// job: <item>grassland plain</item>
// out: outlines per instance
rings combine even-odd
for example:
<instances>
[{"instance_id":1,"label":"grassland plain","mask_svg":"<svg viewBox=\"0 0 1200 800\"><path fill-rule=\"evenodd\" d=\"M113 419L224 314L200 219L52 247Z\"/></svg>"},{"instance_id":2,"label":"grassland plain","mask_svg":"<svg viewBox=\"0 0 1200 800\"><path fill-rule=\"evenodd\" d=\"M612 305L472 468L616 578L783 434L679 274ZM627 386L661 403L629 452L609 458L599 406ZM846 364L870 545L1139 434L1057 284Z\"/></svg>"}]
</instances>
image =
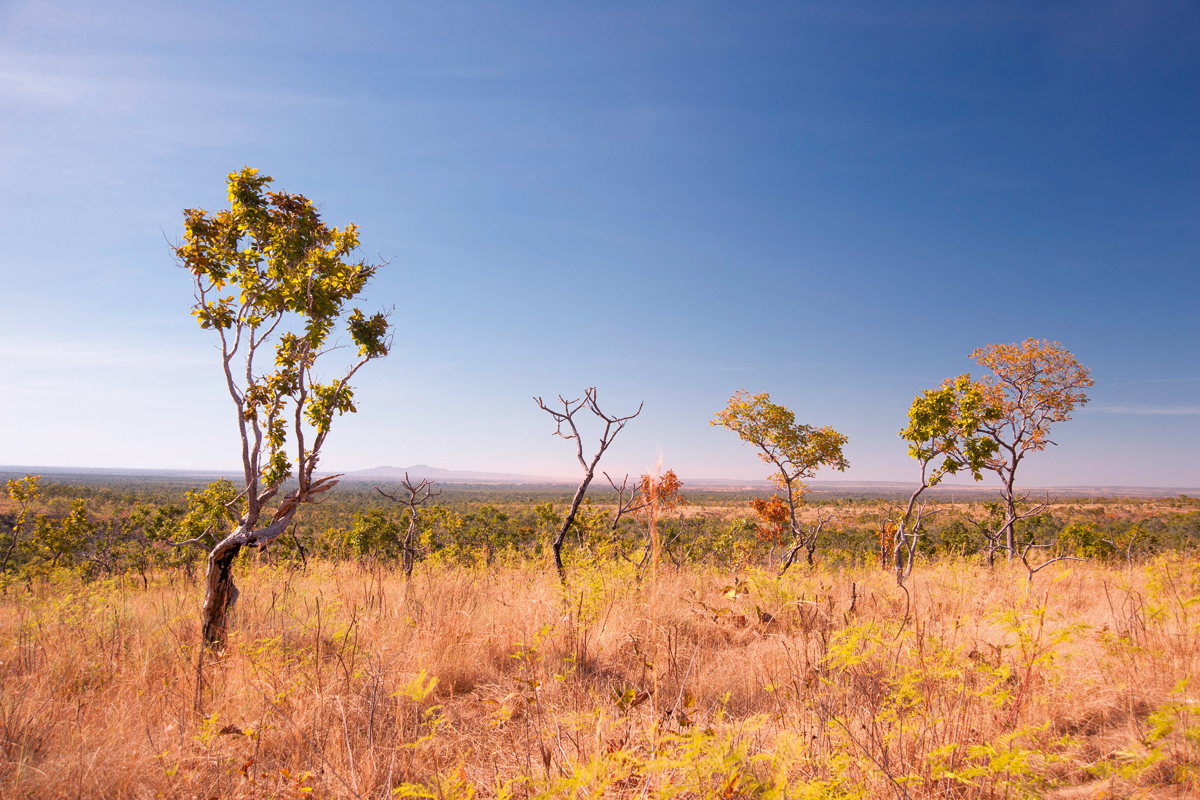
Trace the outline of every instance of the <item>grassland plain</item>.
<instances>
[{"instance_id":1,"label":"grassland plain","mask_svg":"<svg viewBox=\"0 0 1200 800\"><path fill-rule=\"evenodd\" d=\"M734 575L700 567L637 575L632 565L576 565L565 588L541 563L480 568L421 564L410 583L392 568L311 560L306 569L243 563L229 647L199 663L198 584L181 569L155 572L148 584L119 577L83 583L73 572L10 588L0 601L0 787L5 797L602 797L1026 797L1188 796L1196 793L1200 725L1190 681L1200 652L1200 563L1170 553L1131 568L1078 562L1044 569L1029 587L1024 571L948 559L918 568L905 591L879 568L794 570L782 578L749 568Z\"/></svg>"}]
</instances>

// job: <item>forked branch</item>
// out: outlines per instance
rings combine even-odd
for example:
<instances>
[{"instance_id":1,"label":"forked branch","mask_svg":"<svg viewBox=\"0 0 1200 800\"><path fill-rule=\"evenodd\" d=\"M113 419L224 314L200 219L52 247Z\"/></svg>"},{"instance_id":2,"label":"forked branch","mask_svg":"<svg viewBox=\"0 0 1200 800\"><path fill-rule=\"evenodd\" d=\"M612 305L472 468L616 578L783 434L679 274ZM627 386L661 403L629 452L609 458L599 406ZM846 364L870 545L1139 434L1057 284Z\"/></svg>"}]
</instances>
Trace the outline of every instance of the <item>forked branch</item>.
<instances>
[{"instance_id":1,"label":"forked branch","mask_svg":"<svg viewBox=\"0 0 1200 800\"><path fill-rule=\"evenodd\" d=\"M575 520L579 507L594 476L595 470L601 458L616 437L629 421L640 414L644 403L640 403L638 409L632 414L624 416L609 416L598 407L596 387L589 387L582 399L567 400L560 395L557 399L562 406L561 411L547 405L541 397L534 397L535 403L556 421L554 435L574 442L578 461L585 474L572 499L571 505L555 536L552 547L555 564L561 578L565 581L565 570L561 556L562 545L568 531ZM605 423L595 454L589 461L585 458L582 438L575 417L582 410L586 410Z\"/></svg>"},{"instance_id":2,"label":"forked branch","mask_svg":"<svg viewBox=\"0 0 1200 800\"><path fill-rule=\"evenodd\" d=\"M814 566L814 556L818 539L825 525L835 519L835 515L827 513L818 507L816 514L816 524L806 524L796 515L792 524L793 543L782 562L779 574L781 577L793 563L801 550L805 551L807 561L810 567Z\"/></svg>"},{"instance_id":3,"label":"forked branch","mask_svg":"<svg viewBox=\"0 0 1200 800\"><path fill-rule=\"evenodd\" d=\"M400 505L406 506L409 510L409 523L402 542L403 564L406 576L410 578L416 556L420 554L421 548L417 546L417 526L418 508L432 498L439 496L442 492L433 490L433 481L426 478L414 482L406 472L401 484L407 493L407 497L400 497L395 493L388 493L376 486L376 492Z\"/></svg>"}]
</instances>

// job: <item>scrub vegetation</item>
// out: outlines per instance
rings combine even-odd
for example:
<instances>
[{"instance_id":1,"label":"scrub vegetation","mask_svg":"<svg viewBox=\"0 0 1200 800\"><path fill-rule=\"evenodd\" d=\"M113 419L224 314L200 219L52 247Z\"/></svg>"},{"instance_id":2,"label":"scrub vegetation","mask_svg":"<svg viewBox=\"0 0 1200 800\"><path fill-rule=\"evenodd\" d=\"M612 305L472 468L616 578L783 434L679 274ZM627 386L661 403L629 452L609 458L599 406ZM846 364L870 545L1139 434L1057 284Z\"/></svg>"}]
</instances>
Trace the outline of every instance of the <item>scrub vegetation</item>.
<instances>
[{"instance_id":1,"label":"scrub vegetation","mask_svg":"<svg viewBox=\"0 0 1200 800\"><path fill-rule=\"evenodd\" d=\"M268 550L244 548L237 558L242 594L229 613L228 642L205 658L201 617L204 553L168 545L216 523L229 485L118 491L48 484L40 495L26 491L35 480L15 481L2 518L15 537L0 599L0 788L5 796L74 797L916 797L1126 796L1138 789L1187 793L1195 789L1200 740L1190 680L1199 664L1200 502L1193 499L1070 499L1024 521L1061 553L1088 559L1054 564L1031 581L1019 561L988 566L977 522L1005 517L1003 502L939 503L913 572L897 586L887 525L897 501L830 498L800 512L828 517L816 564L778 573L788 551L742 497L702 494L655 519L643 511L624 513L614 531L617 504L583 503L564 546L565 582L554 567L550 548L571 496L562 489L462 489L417 512L415 569L406 580L404 562L411 510L365 491L336 490ZM659 543L659 568L642 555L652 535Z\"/></svg>"}]
</instances>

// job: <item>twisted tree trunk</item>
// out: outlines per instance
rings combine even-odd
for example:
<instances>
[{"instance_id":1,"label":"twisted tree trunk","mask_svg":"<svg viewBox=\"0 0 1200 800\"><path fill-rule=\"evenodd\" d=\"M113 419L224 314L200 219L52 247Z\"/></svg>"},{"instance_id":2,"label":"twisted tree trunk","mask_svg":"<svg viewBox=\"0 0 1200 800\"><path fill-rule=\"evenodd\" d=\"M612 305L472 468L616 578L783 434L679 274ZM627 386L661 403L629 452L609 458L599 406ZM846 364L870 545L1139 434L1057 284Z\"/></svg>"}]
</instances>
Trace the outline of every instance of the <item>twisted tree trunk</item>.
<instances>
[{"instance_id":1,"label":"twisted tree trunk","mask_svg":"<svg viewBox=\"0 0 1200 800\"><path fill-rule=\"evenodd\" d=\"M302 500L291 494L284 501L269 525L257 530L248 529L245 525L240 526L211 550L208 555L205 582L205 592L201 615L203 639L206 646L215 649L221 649L226 643L227 621L228 611L235 603L239 593L233 581L232 566L243 546L265 547L273 542L287 530ZM320 489L330 488L336 480Z\"/></svg>"},{"instance_id":2,"label":"twisted tree trunk","mask_svg":"<svg viewBox=\"0 0 1200 800\"><path fill-rule=\"evenodd\" d=\"M211 552L208 557L205 581L205 592L201 615L203 639L206 646L216 649L225 646L227 623L227 613L234 605L239 593L234 583L232 573L232 565L241 548L240 544L235 544L222 550L220 545Z\"/></svg>"}]
</instances>

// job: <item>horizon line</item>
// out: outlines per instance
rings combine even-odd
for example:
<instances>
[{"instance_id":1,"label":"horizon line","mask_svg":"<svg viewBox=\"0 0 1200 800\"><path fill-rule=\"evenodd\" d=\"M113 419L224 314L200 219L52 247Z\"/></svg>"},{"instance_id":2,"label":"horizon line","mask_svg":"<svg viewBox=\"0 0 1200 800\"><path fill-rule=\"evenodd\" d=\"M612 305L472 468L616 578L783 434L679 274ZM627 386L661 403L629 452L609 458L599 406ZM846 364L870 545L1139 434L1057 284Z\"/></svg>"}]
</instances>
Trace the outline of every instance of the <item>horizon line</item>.
<instances>
[{"instance_id":1,"label":"horizon line","mask_svg":"<svg viewBox=\"0 0 1200 800\"><path fill-rule=\"evenodd\" d=\"M154 468L0 465L0 474L30 474L41 473L60 476L79 475L123 477L224 477L241 474L239 469L218 469ZM399 472L422 467L444 473L463 473L458 477L452 474L442 477L439 482L452 484L525 485L573 485L579 482L579 476L547 476L438 468L419 464L408 468L378 467L339 473L352 482L368 482L372 476L362 474L378 470L395 470ZM1200 492L1200 486L1128 484L1054 484L1050 485L1023 485L1016 487L1024 491L1065 490L1084 491L1145 489L1159 491L1178 490L1182 493ZM773 487L773 482L764 478L749 479L683 476L680 480L696 488L753 489ZM803 483L808 486L891 488L906 488L920 486L917 481L887 480L810 480ZM997 490L1003 487L981 482L971 483L943 483L930 487L929 491L980 491ZM399 474L375 476L382 481L399 479ZM339 474L331 469L320 474Z\"/></svg>"}]
</instances>

